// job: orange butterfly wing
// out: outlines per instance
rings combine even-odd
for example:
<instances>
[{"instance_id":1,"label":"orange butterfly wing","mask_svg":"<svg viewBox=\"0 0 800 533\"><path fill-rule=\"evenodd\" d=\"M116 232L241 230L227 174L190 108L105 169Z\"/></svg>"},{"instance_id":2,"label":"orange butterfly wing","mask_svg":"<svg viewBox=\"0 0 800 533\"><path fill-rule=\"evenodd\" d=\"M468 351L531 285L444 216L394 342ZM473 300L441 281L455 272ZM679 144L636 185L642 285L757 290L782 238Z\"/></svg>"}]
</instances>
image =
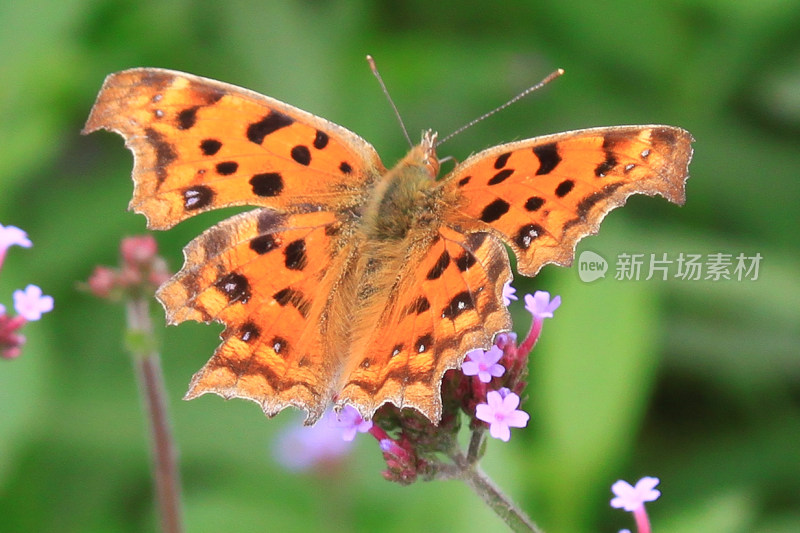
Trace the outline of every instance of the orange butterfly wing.
<instances>
[{"instance_id":1,"label":"orange butterfly wing","mask_svg":"<svg viewBox=\"0 0 800 533\"><path fill-rule=\"evenodd\" d=\"M649 126L624 126L588 129L544 136L493 147L470 157L454 169L445 179L443 184L457 205L444 218L459 231L487 231L499 237L513 249L518 259L518 271L532 277L546 263L571 264L577 242L584 236L596 233L603 218L611 210L624 204L628 196L637 193L652 195L658 194L677 204L683 204L693 139L687 131L674 127L653 125Z\"/></svg>"},{"instance_id":2,"label":"orange butterfly wing","mask_svg":"<svg viewBox=\"0 0 800 533\"><path fill-rule=\"evenodd\" d=\"M441 226L430 241L417 248L412 248L400 267L393 266L397 281L388 295L378 317L373 317L370 330L360 335L362 342L354 346L350 360L343 373L337 403L356 405L366 416L388 401L400 407L414 407L433 421L439 421L441 413L440 383L445 370L460 367L466 352L476 348L489 348L496 332L511 329L510 316L502 300L503 285L512 278L505 248L496 240L483 233L464 235Z\"/></svg>"},{"instance_id":3,"label":"orange butterfly wing","mask_svg":"<svg viewBox=\"0 0 800 533\"><path fill-rule=\"evenodd\" d=\"M106 78L83 132L89 133L101 128L121 134L134 154L134 194L129 208L145 215L152 229L166 229L193 215L216 208L237 205L263 206L290 212L301 212L322 207L334 210L351 208L364 202L353 193L362 190L386 171L371 145L345 128L279 101L239 87L179 72L141 67L113 74Z\"/></svg>"},{"instance_id":4,"label":"orange butterfly wing","mask_svg":"<svg viewBox=\"0 0 800 533\"><path fill-rule=\"evenodd\" d=\"M232 217L209 229L185 247L186 265L178 274L160 288L157 295L166 308L169 321L173 323L189 320L224 322L227 326L222 335L223 341L211 359L194 377L186 397L190 399L211 392L227 398L237 397L253 400L270 416L290 405L306 409L312 421L320 416L334 393L332 386L338 367L324 355L331 352L324 319L328 300L320 296L331 292L341 276L351 248L341 245L335 234L340 223L334 214L327 212L281 215L269 210L255 210Z\"/></svg>"}]
</instances>

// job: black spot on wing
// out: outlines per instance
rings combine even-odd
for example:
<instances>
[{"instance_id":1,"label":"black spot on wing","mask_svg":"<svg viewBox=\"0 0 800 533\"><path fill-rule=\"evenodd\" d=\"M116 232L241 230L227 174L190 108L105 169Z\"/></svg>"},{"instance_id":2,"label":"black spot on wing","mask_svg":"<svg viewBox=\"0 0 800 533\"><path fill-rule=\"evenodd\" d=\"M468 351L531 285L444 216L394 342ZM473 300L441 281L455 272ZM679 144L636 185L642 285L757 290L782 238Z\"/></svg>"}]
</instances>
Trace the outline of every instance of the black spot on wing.
<instances>
[{"instance_id":1,"label":"black spot on wing","mask_svg":"<svg viewBox=\"0 0 800 533\"><path fill-rule=\"evenodd\" d=\"M239 327L238 334L239 338L244 342L251 343L259 338L261 334L261 330L255 323L251 322L247 322Z\"/></svg>"},{"instance_id":2,"label":"black spot on wing","mask_svg":"<svg viewBox=\"0 0 800 533\"><path fill-rule=\"evenodd\" d=\"M273 294L273 299L280 305L284 307L290 304L295 307L304 318L306 318L311 305L311 302L307 299L301 291L287 287Z\"/></svg>"},{"instance_id":3,"label":"black spot on wing","mask_svg":"<svg viewBox=\"0 0 800 533\"><path fill-rule=\"evenodd\" d=\"M535 196L527 199L527 200L524 206L526 210L530 212L534 212L541 208L545 201L542 197Z\"/></svg>"},{"instance_id":4,"label":"black spot on wing","mask_svg":"<svg viewBox=\"0 0 800 533\"><path fill-rule=\"evenodd\" d=\"M514 169L503 169L495 174L488 182L488 185L495 185L501 183L509 177L514 173Z\"/></svg>"},{"instance_id":5,"label":"black spot on wing","mask_svg":"<svg viewBox=\"0 0 800 533\"><path fill-rule=\"evenodd\" d=\"M532 244L545 230L540 225L532 223L522 226L514 237L514 241L522 250L527 250Z\"/></svg>"},{"instance_id":6,"label":"black spot on wing","mask_svg":"<svg viewBox=\"0 0 800 533\"><path fill-rule=\"evenodd\" d=\"M249 125L246 133L248 140L256 144L261 144L266 136L280 129L291 125L294 121L291 117L276 111L270 111L269 114L260 120Z\"/></svg>"},{"instance_id":7,"label":"black spot on wing","mask_svg":"<svg viewBox=\"0 0 800 533\"><path fill-rule=\"evenodd\" d=\"M307 266L308 260L306 252L306 244L304 239L298 239L288 244L284 250L285 260L285 266L291 270L303 270Z\"/></svg>"},{"instance_id":8,"label":"black spot on wing","mask_svg":"<svg viewBox=\"0 0 800 533\"><path fill-rule=\"evenodd\" d=\"M554 170L561 160L556 143L547 143L547 144L536 146L532 149L534 153L540 161L540 166L535 175L544 175L549 173Z\"/></svg>"},{"instance_id":9,"label":"black spot on wing","mask_svg":"<svg viewBox=\"0 0 800 533\"><path fill-rule=\"evenodd\" d=\"M220 150L222 146L221 142L215 139L206 139L201 142L200 147L203 155L209 156L214 155Z\"/></svg>"},{"instance_id":10,"label":"black spot on wing","mask_svg":"<svg viewBox=\"0 0 800 533\"><path fill-rule=\"evenodd\" d=\"M256 174L249 180L253 193L262 197L272 197L279 196L282 192L284 188L284 182L281 174L276 172L268 172L266 173Z\"/></svg>"},{"instance_id":11,"label":"black spot on wing","mask_svg":"<svg viewBox=\"0 0 800 533\"><path fill-rule=\"evenodd\" d=\"M594 172L597 177L604 177L615 168L618 163L616 156L610 151L606 150L605 153L605 160L596 167Z\"/></svg>"},{"instance_id":12,"label":"black spot on wing","mask_svg":"<svg viewBox=\"0 0 800 533\"><path fill-rule=\"evenodd\" d=\"M265 254L277 248L280 244L273 234L265 234L250 240L249 247L258 254L261 255Z\"/></svg>"},{"instance_id":13,"label":"black spot on wing","mask_svg":"<svg viewBox=\"0 0 800 533\"><path fill-rule=\"evenodd\" d=\"M452 320L454 320L463 313L471 309L474 309L474 303L471 294L467 291L462 291L452 298L448 305L443 309L441 314L442 318L446 318Z\"/></svg>"},{"instance_id":14,"label":"black spot on wing","mask_svg":"<svg viewBox=\"0 0 800 533\"><path fill-rule=\"evenodd\" d=\"M574 180L563 180L557 187L555 191L556 196L562 198L568 194L574 187Z\"/></svg>"},{"instance_id":15,"label":"black spot on wing","mask_svg":"<svg viewBox=\"0 0 800 533\"><path fill-rule=\"evenodd\" d=\"M450 256L446 249L439 257L436 262L427 273L427 280L433 280L438 279L443 273L447 267L450 263Z\"/></svg>"},{"instance_id":16,"label":"black spot on wing","mask_svg":"<svg viewBox=\"0 0 800 533\"><path fill-rule=\"evenodd\" d=\"M177 154L171 144L165 140L163 136L157 131L151 128L145 128L145 138L154 150L156 154L156 165L155 170L159 187L167 177L167 168L171 163L177 159Z\"/></svg>"},{"instance_id":17,"label":"black spot on wing","mask_svg":"<svg viewBox=\"0 0 800 533\"><path fill-rule=\"evenodd\" d=\"M224 176L231 175L235 173L238 169L238 163L233 161L225 161L217 164L215 168L217 173Z\"/></svg>"},{"instance_id":18,"label":"black spot on wing","mask_svg":"<svg viewBox=\"0 0 800 533\"><path fill-rule=\"evenodd\" d=\"M323 132L318 130L316 133L315 139L313 142L313 147L319 150L324 149L327 145L329 141L329 136Z\"/></svg>"},{"instance_id":19,"label":"black spot on wing","mask_svg":"<svg viewBox=\"0 0 800 533\"><path fill-rule=\"evenodd\" d=\"M178 113L177 118L177 128L181 130L185 130L189 129L195 125L197 117L197 112L200 106L194 106L183 110Z\"/></svg>"},{"instance_id":20,"label":"black spot on wing","mask_svg":"<svg viewBox=\"0 0 800 533\"><path fill-rule=\"evenodd\" d=\"M183 191L184 205L184 209L190 211L204 208L210 205L213 201L215 195L213 189L207 186L199 185L187 189Z\"/></svg>"},{"instance_id":21,"label":"black spot on wing","mask_svg":"<svg viewBox=\"0 0 800 533\"><path fill-rule=\"evenodd\" d=\"M417 338L414 345L417 353L422 353L429 350L432 346L434 340L432 334L426 334Z\"/></svg>"},{"instance_id":22,"label":"black spot on wing","mask_svg":"<svg viewBox=\"0 0 800 533\"><path fill-rule=\"evenodd\" d=\"M480 220L487 223L493 222L497 220L507 213L511 205L503 199L497 199L485 206L481 213Z\"/></svg>"},{"instance_id":23,"label":"black spot on wing","mask_svg":"<svg viewBox=\"0 0 800 533\"><path fill-rule=\"evenodd\" d=\"M494 168L497 169L501 169L506 165L508 160L511 155L511 152L507 152L503 154L499 156L498 156L494 163Z\"/></svg>"},{"instance_id":24,"label":"black spot on wing","mask_svg":"<svg viewBox=\"0 0 800 533\"><path fill-rule=\"evenodd\" d=\"M270 346L275 353L285 357L289 354L289 342L285 338L278 336L274 336L270 341Z\"/></svg>"},{"instance_id":25,"label":"black spot on wing","mask_svg":"<svg viewBox=\"0 0 800 533\"><path fill-rule=\"evenodd\" d=\"M223 276L216 281L214 286L224 294L230 303L238 302L243 303L247 303L251 296L251 291L249 283L246 277L238 273L232 272Z\"/></svg>"},{"instance_id":26,"label":"black spot on wing","mask_svg":"<svg viewBox=\"0 0 800 533\"><path fill-rule=\"evenodd\" d=\"M463 254L458 257L455 262L457 267L461 272L465 272L475 264L477 260L473 253L467 250L464 250Z\"/></svg>"},{"instance_id":27,"label":"black spot on wing","mask_svg":"<svg viewBox=\"0 0 800 533\"><path fill-rule=\"evenodd\" d=\"M307 146L303 145L297 145L291 149L291 156L293 160L302 165L307 166L311 163L311 155L310 151Z\"/></svg>"},{"instance_id":28,"label":"black spot on wing","mask_svg":"<svg viewBox=\"0 0 800 533\"><path fill-rule=\"evenodd\" d=\"M420 314L430 309L430 301L426 297L420 296L410 305L408 309L407 314Z\"/></svg>"}]
</instances>

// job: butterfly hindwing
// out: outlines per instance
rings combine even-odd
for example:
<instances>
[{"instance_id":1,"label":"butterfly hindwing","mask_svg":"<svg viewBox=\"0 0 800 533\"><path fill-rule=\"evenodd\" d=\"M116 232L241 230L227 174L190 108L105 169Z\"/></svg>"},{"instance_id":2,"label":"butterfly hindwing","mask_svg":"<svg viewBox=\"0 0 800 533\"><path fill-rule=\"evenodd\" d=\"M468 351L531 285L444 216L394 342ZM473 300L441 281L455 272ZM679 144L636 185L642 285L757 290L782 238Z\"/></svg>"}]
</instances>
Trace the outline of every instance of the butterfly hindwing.
<instances>
[{"instance_id":1,"label":"butterfly hindwing","mask_svg":"<svg viewBox=\"0 0 800 533\"><path fill-rule=\"evenodd\" d=\"M623 204L630 194L661 195L674 203L683 204L685 196L684 186L692 153L690 134L680 128L653 125L598 128L562 133L501 145L476 154L459 165L445 178L443 186L458 199L457 205L444 217L460 226L491 231L511 246L518 258L518 271L532 277L546 263L571 264L576 243L585 235L596 233L600 223L607 212Z\"/></svg>"},{"instance_id":2,"label":"butterfly hindwing","mask_svg":"<svg viewBox=\"0 0 800 533\"><path fill-rule=\"evenodd\" d=\"M372 320L372 329L362 337L366 342L353 348L349 366L344 369L338 403L351 403L367 416L384 403L389 402L401 407L414 407L433 421L441 417L440 383L445 370L459 367L466 353L473 349L490 347L495 332L510 329L510 316L502 301L503 285L512 278L505 248L493 237L485 233L461 234L443 226L432 241L409 256L385 302L378 321Z\"/></svg>"},{"instance_id":3,"label":"butterfly hindwing","mask_svg":"<svg viewBox=\"0 0 800 533\"><path fill-rule=\"evenodd\" d=\"M203 233L185 248L186 263L183 269L160 289L158 295L172 324L187 320L224 322L227 326L222 336L224 341L209 362L194 377L187 397L191 398L210 392L226 397L240 397L258 402L267 414L272 415L289 405L306 408L312 421L321 414L331 397L330 383L335 372L331 361L322 356L328 349L323 321L326 299L319 295L329 293L343 271L341 260L347 256L347 250L336 236L339 222L334 214L327 212L285 215L266 209L259 209L231 217Z\"/></svg>"}]
</instances>

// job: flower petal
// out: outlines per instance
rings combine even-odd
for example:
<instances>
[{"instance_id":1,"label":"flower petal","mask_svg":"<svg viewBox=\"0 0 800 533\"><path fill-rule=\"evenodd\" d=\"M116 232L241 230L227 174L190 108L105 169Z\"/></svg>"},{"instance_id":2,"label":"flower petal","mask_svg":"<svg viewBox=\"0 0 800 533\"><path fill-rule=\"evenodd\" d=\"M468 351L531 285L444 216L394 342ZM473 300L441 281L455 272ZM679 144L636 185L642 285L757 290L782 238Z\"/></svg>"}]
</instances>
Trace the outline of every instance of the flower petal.
<instances>
[{"instance_id":1,"label":"flower petal","mask_svg":"<svg viewBox=\"0 0 800 533\"><path fill-rule=\"evenodd\" d=\"M504 423L497 422L490 424L490 435L495 438L508 442L510 439L510 430L508 425Z\"/></svg>"}]
</instances>

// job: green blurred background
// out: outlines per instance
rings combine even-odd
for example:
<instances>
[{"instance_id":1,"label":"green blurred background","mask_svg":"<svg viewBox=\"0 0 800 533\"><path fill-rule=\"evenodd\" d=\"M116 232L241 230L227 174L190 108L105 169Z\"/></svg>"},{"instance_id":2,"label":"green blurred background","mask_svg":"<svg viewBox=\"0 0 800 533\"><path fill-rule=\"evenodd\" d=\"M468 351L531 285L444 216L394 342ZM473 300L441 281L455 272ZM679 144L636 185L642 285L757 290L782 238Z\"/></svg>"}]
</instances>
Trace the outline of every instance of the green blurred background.
<instances>
[{"instance_id":1,"label":"green blurred background","mask_svg":"<svg viewBox=\"0 0 800 533\"><path fill-rule=\"evenodd\" d=\"M450 141L439 152L463 160L469 153L505 141L589 126L659 123L683 126L697 138L686 205L681 209L658 198L637 197L607 218L600 235L578 245L613 260L618 253L760 253L763 257L758 281L615 281L580 282L576 270L548 266L535 280L516 280L520 293L540 288L561 295L564 301L533 354L526 409L533 415L528 429L514 431L510 444L491 441L483 465L490 475L548 532L614 531L633 526L631 516L609 507L610 486L617 478L661 477L662 499L648 506L657 532L800 532L800 292L797 235L800 188L800 2L711 0L666 2L618 1L601 8L598 2L352 1L274 2L11 0L0 5L0 223L23 227L35 244L31 250L12 249L0 275L0 301L10 307L12 290L33 282L55 297L55 311L25 329L29 340L20 359L0 363L0 531L127 532L155 530L147 440L131 362L122 347L123 310L75 289L97 264L116 264L119 238L145 231L144 218L127 212L132 157L116 134L78 135L105 75L132 66L155 66L183 70L255 89L342 124L373 143L388 166L406 152L405 141L363 57L373 53L412 134L429 127L446 134L562 66L567 74L540 92ZM375 441L363 435L340 467L321 472L289 473L271 457L276 436L300 420L295 411L267 420L254 404L208 396L192 402L180 401L189 379L213 352L221 327L191 323L163 330L163 358L184 482L187 531L501 531L504 526L465 486L455 481L396 486L381 479L383 464ZM226 214L202 215L156 236L173 269L180 267L182 245ZM519 303L514 314L521 335L529 325Z\"/></svg>"}]
</instances>

